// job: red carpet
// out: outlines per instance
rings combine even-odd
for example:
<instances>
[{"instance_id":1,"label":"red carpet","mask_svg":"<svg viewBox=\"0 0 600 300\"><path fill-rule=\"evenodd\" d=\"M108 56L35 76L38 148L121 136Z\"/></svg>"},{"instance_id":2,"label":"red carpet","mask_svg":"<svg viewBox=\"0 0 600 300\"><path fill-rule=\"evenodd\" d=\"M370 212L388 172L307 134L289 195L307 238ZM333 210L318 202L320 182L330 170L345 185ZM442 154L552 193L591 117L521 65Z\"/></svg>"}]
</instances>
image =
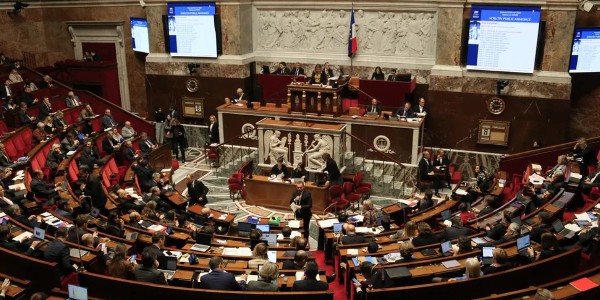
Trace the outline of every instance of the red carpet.
<instances>
[{"instance_id":1,"label":"red carpet","mask_svg":"<svg viewBox=\"0 0 600 300\"><path fill-rule=\"evenodd\" d=\"M333 282L329 284L329 288L334 292L334 300L349 300L349 297L346 297L344 286L339 283L338 277ZM334 271L333 265L325 265L324 255L324 251L310 251L314 256L319 268L325 268L327 276L328 275L332 274ZM336 275L339 276L339 274Z\"/></svg>"}]
</instances>

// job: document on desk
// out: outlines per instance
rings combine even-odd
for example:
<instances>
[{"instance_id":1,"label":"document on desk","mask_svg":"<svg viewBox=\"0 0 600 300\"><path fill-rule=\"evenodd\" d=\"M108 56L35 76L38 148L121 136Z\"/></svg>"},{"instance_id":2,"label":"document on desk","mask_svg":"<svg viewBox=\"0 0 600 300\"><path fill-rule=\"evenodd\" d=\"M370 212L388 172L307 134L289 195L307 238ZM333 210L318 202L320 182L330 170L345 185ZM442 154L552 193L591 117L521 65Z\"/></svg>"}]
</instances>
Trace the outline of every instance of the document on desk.
<instances>
[{"instance_id":1,"label":"document on desk","mask_svg":"<svg viewBox=\"0 0 600 300\"><path fill-rule=\"evenodd\" d=\"M349 220L353 222L363 222L364 220L364 215L356 215L349 218Z\"/></svg>"},{"instance_id":2,"label":"document on desk","mask_svg":"<svg viewBox=\"0 0 600 300\"><path fill-rule=\"evenodd\" d=\"M339 223L340 223L338 219L336 218L332 218L334 219L330 219L318 221L318 224L320 228L328 228L333 227L334 224Z\"/></svg>"},{"instance_id":3,"label":"document on desk","mask_svg":"<svg viewBox=\"0 0 600 300\"><path fill-rule=\"evenodd\" d=\"M296 281L301 280L303 279L304 273L303 271L297 271L295 275ZM319 280L320 282L320 276L318 273L316 278L318 282Z\"/></svg>"},{"instance_id":4,"label":"document on desk","mask_svg":"<svg viewBox=\"0 0 600 300\"><path fill-rule=\"evenodd\" d=\"M298 231L292 231L290 237L290 239L292 239L297 236L301 237L303 235ZM284 239L283 234L279 233L278 235L277 233L277 238L278 240L282 240Z\"/></svg>"},{"instance_id":5,"label":"document on desk","mask_svg":"<svg viewBox=\"0 0 600 300\"><path fill-rule=\"evenodd\" d=\"M224 248L222 254L222 255L235 256L244 256L251 257L252 255L252 251L247 247L244 247L240 248Z\"/></svg>"},{"instance_id":6,"label":"document on desk","mask_svg":"<svg viewBox=\"0 0 600 300\"><path fill-rule=\"evenodd\" d=\"M298 220L289 220L288 222L288 226L291 228L295 229L299 229L300 227L300 221Z\"/></svg>"},{"instance_id":7,"label":"document on desk","mask_svg":"<svg viewBox=\"0 0 600 300\"><path fill-rule=\"evenodd\" d=\"M248 277L246 281L247 282L254 281L258 281L258 275L248 275ZM242 280L241 276L236 276L235 278L237 282L242 281Z\"/></svg>"},{"instance_id":8,"label":"document on desk","mask_svg":"<svg viewBox=\"0 0 600 300\"><path fill-rule=\"evenodd\" d=\"M167 228L161 225L156 224L149 226L147 229L150 231L157 231L155 232L161 231L165 231L166 229Z\"/></svg>"},{"instance_id":9,"label":"document on desk","mask_svg":"<svg viewBox=\"0 0 600 300\"><path fill-rule=\"evenodd\" d=\"M570 223L564 226L565 228L571 230L569 231L577 232L581 231L581 229L577 224L573 223Z\"/></svg>"},{"instance_id":10,"label":"document on desk","mask_svg":"<svg viewBox=\"0 0 600 300\"><path fill-rule=\"evenodd\" d=\"M218 219L219 220L225 220L227 216L227 214L221 214Z\"/></svg>"},{"instance_id":11,"label":"document on desk","mask_svg":"<svg viewBox=\"0 0 600 300\"><path fill-rule=\"evenodd\" d=\"M347 255L358 255L358 249L347 249Z\"/></svg>"},{"instance_id":12,"label":"document on desk","mask_svg":"<svg viewBox=\"0 0 600 300\"><path fill-rule=\"evenodd\" d=\"M575 218L578 220L583 220L587 221L591 223L592 221L588 214L585 211L584 213L576 214L575 213Z\"/></svg>"},{"instance_id":13,"label":"document on desk","mask_svg":"<svg viewBox=\"0 0 600 300\"><path fill-rule=\"evenodd\" d=\"M30 232L28 232L26 231L13 238L13 242L14 241L21 243L22 243L22 241L28 238L30 238L34 235Z\"/></svg>"},{"instance_id":14,"label":"document on desk","mask_svg":"<svg viewBox=\"0 0 600 300\"><path fill-rule=\"evenodd\" d=\"M20 184L9 185L9 189L15 189L19 188L21 190L25 190L26 188L24 183L18 183Z\"/></svg>"},{"instance_id":15,"label":"document on desk","mask_svg":"<svg viewBox=\"0 0 600 300\"><path fill-rule=\"evenodd\" d=\"M410 207L413 207L417 205L418 201L416 200L409 200L401 199L397 201L399 202Z\"/></svg>"}]
</instances>

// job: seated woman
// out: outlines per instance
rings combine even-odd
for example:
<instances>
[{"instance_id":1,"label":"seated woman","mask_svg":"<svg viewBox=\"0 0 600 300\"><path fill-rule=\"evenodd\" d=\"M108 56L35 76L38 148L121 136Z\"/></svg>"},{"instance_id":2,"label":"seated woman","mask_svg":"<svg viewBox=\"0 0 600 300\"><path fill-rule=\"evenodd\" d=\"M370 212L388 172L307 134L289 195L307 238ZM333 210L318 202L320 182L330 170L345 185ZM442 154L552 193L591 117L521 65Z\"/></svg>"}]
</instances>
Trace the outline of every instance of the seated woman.
<instances>
[{"instance_id":1,"label":"seated woman","mask_svg":"<svg viewBox=\"0 0 600 300\"><path fill-rule=\"evenodd\" d=\"M274 282L278 279L279 275L279 269L277 265L271 262L267 261L262 267L259 272L259 280L247 282L248 291L270 291L274 292L278 291L278 285ZM258 245L264 245L263 243Z\"/></svg>"},{"instance_id":2,"label":"seated woman","mask_svg":"<svg viewBox=\"0 0 600 300\"><path fill-rule=\"evenodd\" d=\"M117 243L114 252L113 258L107 261L107 269L108 275L113 277L125 279L135 279L134 273L136 264L135 261L131 264L127 258L126 260L127 252L127 248L121 243Z\"/></svg>"},{"instance_id":3,"label":"seated woman","mask_svg":"<svg viewBox=\"0 0 600 300\"><path fill-rule=\"evenodd\" d=\"M343 178L335 160L333 159L329 153L323 153L322 158L325 163L325 167L324 171L327 171L327 180L325 186L328 187L334 185L343 185Z\"/></svg>"},{"instance_id":4,"label":"seated woman","mask_svg":"<svg viewBox=\"0 0 600 300\"><path fill-rule=\"evenodd\" d=\"M363 226L366 227L373 227L377 226L377 212L371 200L367 200L363 201Z\"/></svg>"},{"instance_id":5,"label":"seated woman","mask_svg":"<svg viewBox=\"0 0 600 300\"><path fill-rule=\"evenodd\" d=\"M414 250L414 245L409 241L405 241L400 243L399 251L401 256L403 260L403 262L408 262L414 260L413 254Z\"/></svg>"},{"instance_id":6,"label":"seated woman","mask_svg":"<svg viewBox=\"0 0 600 300\"><path fill-rule=\"evenodd\" d=\"M125 231L123 227L124 223L124 221L119 217L117 213L113 211L114 212L110 212L108 217L107 224L106 233L115 236L120 237L124 237L125 235Z\"/></svg>"},{"instance_id":7,"label":"seated woman","mask_svg":"<svg viewBox=\"0 0 600 300\"><path fill-rule=\"evenodd\" d=\"M282 178L289 178L289 172L287 168L283 163L284 160L283 157L279 157L277 160L276 164L272 167L271 174L272 175L278 176L281 174Z\"/></svg>"},{"instance_id":8,"label":"seated woman","mask_svg":"<svg viewBox=\"0 0 600 300\"><path fill-rule=\"evenodd\" d=\"M325 73L324 73L321 65L317 64L310 78L310 84L319 84L319 83L324 85L327 84L327 77Z\"/></svg>"},{"instance_id":9,"label":"seated woman","mask_svg":"<svg viewBox=\"0 0 600 300\"><path fill-rule=\"evenodd\" d=\"M252 253L253 253L252 259L248 262L248 268L253 269L258 268L258 266L268 262L268 258L267 254L268 246L263 243L259 243L255 245L255 246Z\"/></svg>"},{"instance_id":10,"label":"seated woman","mask_svg":"<svg viewBox=\"0 0 600 300\"><path fill-rule=\"evenodd\" d=\"M465 274L462 276L449 279L448 281L456 281L475 278L481 277L483 274L481 271L481 265L478 259L474 257L473 257L466 259L465 266Z\"/></svg>"},{"instance_id":11,"label":"seated woman","mask_svg":"<svg viewBox=\"0 0 600 300\"><path fill-rule=\"evenodd\" d=\"M491 265L487 265L482 268L482 272L486 275L503 271L508 270L512 267L511 263L508 261L508 257L506 251L501 248L495 248L492 253L493 255L493 261Z\"/></svg>"},{"instance_id":12,"label":"seated woman","mask_svg":"<svg viewBox=\"0 0 600 300\"><path fill-rule=\"evenodd\" d=\"M438 236L433 234L430 225L424 222L420 222L419 221L418 226L419 235L412 240L413 245L416 247L439 243L440 240Z\"/></svg>"},{"instance_id":13,"label":"seated woman","mask_svg":"<svg viewBox=\"0 0 600 300\"><path fill-rule=\"evenodd\" d=\"M60 144L53 144L52 147L51 151L49 152L47 156L45 166L51 168L55 172L61 162L65 157L66 156L62 153Z\"/></svg>"},{"instance_id":14,"label":"seated woman","mask_svg":"<svg viewBox=\"0 0 600 300\"><path fill-rule=\"evenodd\" d=\"M464 203L460 203L458 207L458 209L460 212L460 214L459 215L462 221L463 226L470 221L476 219L477 217L477 215L473 212L469 210L468 211L468 206Z\"/></svg>"},{"instance_id":15,"label":"seated woman","mask_svg":"<svg viewBox=\"0 0 600 300\"><path fill-rule=\"evenodd\" d=\"M179 227L179 223L177 219L177 215L175 210L169 210L166 214L165 212L164 218L160 221L167 225L177 227Z\"/></svg>"},{"instance_id":16,"label":"seated woman","mask_svg":"<svg viewBox=\"0 0 600 300\"><path fill-rule=\"evenodd\" d=\"M149 201L146 205L142 210L141 215L146 218L148 218L152 220L156 221L160 220L158 212L156 211L157 203L154 201Z\"/></svg>"},{"instance_id":17,"label":"seated woman","mask_svg":"<svg viewBox=\"0 0 600 300\"><path fill-rule=\"evenodd\" d=\"M563 173L561 174L566 174L567 168L567 163L568 161L566 155L559 155L557 159L557 164L551 169L547 170L546 175L545 173L547 181L549 181L552 179L553 175L556 171L559 171Z\"/></svg>"},{"instance_id":18,"label":"seated woman","mask_svg":"<svg viewBox=\"0 0 600 300\"><path fill-rule=\"evenodd\" d=\"M42 121L37 124L37 128L34 130L32 135L34 144L36 145L43 141L46 137L47 134L45 130L45 125Z\"/></svg>"},{"instance_id":19,"label":"seated woman","mask_svg":"<svg viewBox=\"0 0 600 300\"><path fill-rule=\"evenodd\" d=\"M308 173L305 168L304 164L301 161L297 166L292 172L291 178L296 178L303 179L305 182L308 178Z\"/></svg>"},{"instance_id":20,"label":"seated woman","mask_svg":"<svg viewBox=\"0 0 600 300\"><path fill-rule=\"evenodd\" d=\"M380 67L378 65L375 69L375 70L372 75L371 80L385 80L385 76Z\"/></svg>"},{"instance_id":21,"label":"seated woman","mask_svg":"<svg viewBox=\"0 0 600 300\"><path fill-rule=\"evenodd\" d=\"M412 221L407 221L403 229L399 230L394 234L389 237L392 240L406 239L411 240L417 236L419 234L416 223Z\"/></svg>"},{"instance_id":22,"label":"seated woman","mask_svg":"<svg viewBox=\"0 0 600 300\"><path fill-rule=\"evenodd\" d=\"M60 110L59 109L53 117L53 126L56 130L61 131L63 131L67 129L69 125L65 118L64 119L64 115L63 111Z\"/></svg>"},{"instance_id":23,"label":"seated woman","mask_svg":"<svg viewBox=\"0 0 600 300\"><path fill-rule=\"evenodd\" d=\"M486 192L490 187L493 182L492 177L488 177L484 171L482 166L476 165L474 169L475 182L467 189L468 193L466 201L471 203L479 195Z\"/></svg>"}]
</instances>

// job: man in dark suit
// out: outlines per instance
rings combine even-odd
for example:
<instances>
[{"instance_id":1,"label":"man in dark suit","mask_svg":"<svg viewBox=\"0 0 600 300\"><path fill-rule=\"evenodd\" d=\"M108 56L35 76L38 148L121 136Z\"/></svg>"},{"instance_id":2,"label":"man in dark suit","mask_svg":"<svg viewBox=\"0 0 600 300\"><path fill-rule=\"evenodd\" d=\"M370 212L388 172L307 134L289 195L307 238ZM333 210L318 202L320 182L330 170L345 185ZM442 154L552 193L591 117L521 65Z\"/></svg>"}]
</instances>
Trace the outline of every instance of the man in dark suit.
<instances>
[{"instance_id":1,"label":"man in dark suit","mask_svg":"<svg viewBox=\"0 0 600 300\"><path fill-rule=\"evenodd\" d=\"M105 114L102 118L102 126L104 130L108 129L109 128L113 128L118 126L117 122L116 122L111 114L110 108L105 110Z\"/></svg>"},{"instance_id":2,"label":"man in dark suit","mask_svg":"<svg viewBox=\"0 0 600 300\"><path fill-rule=\"evenodd\" d=\"M290 71L290 75L298 76L303 75L305 74L304 70L301 65L300 63L296 63L294 68Z\"/></svg>"},{"instance_id":3,"label":"man in dark suit","mask_svg":"<svg viewBox=\"0 0 600 300\"><path fill-rule=\"evenodd\" d=\"M30 184L30 188L36 197L44 198L48 200L45 205L53 205L57 199L58 195L57 191L61 191L62 187L51 188L43 182L44 173L40 170L33 170L33 176L32 180Z\"/></svg>"},{"instance_id":4,"label":"man in dark suit","mask_svg":"<svg viewBox=\"0 0 600 300\"><path fill-rule=\"evenodd\" d=\"M433 169L433 165L430 159L430 154L428 151L424 151L423 156L419 163L419 174L420 180L430 180L433 182L433 186L435 190L436 197L440 197L439 190L440 185L441 187L441 182L438 176L434 173Z\"/></svg>"},{"instance_id":5,"label":"man in dark suit","mask_svg":"<svg viewBox=\"0 0 600 300\"><path fill-rule=\"evenodd\" d=\"M597 225L599 225L599 226L591 228L587 227L581 230L578 235L578 241L575 245L581 246L584 253L589 253L593 243L596 239L596 243L600 238L600 219L599 217L597 220ZM1 239L1 234L0 237Z\"/></svg>"},{"instance_id":6,"label":"man in dark suit","mask_svg":"<svg viewBox=\"0 0 600 300\"><path fill-rule=\"evenodd\" d=\"M164 274L160 271L155 268L158 264L156 260L157 256L152 252L145 249L142 253L142 265L138 266L134 272L136 280L141 282L145 282L157 284L167 285L166 279Z\"/></svg>"},{"instance_id":7,"label":"man in dark suit","mask_svg":"<svg viewBox=\"0 0 600 300\"><path fill-rule=\"evenodd\" d=\"M131 140L128 140L123 143L123 148L122 153L123 151L123 156L127 162L132 162L136 161L137 157L135 150L133 148Z\"/></svg>"},{"instance_id":8,"label":"man in dark suit","mask_svg":"<svg viewBox=\"0 0 600 300\"><path fill-rule=\"evenodd\" d=\"M149 155L152 150L157 149L158 145L152 141L151 141L146 132L142 132L140 138L141 136L141 139L138 144L140 148L140 152L141 150L144 155Z\"/></svg>"},{"instance_id":9,"label":"man in dark suit","mask_svg":"<svg viewBox=\"0 0 600 300\"><path fill-rule=\"evenodd\" d=\"M137 176L140 187L142 190L142 192L148 192L153 185L151 181L152 181L152 176L154 172L148 165L148 161L146 159L142 159L139 164L135 161L131 167Z\"/></svg>"},{"instance_id":10,"label":"man in dark suit","mask_svg":"<svg viewBox=\"0 0 600 300\"><path fill-rule=\"evenodd\" d=\"M451 217L451 221L452 225L449 227L445 228L441 234L440 233L440 238L449 241L456 239L461 236L468 236L473 233L469 228L465 227L462 226L462 221L459 215Z\"/></svg>"},{"instance_id":11,"label":"man in dark suit","mask_svg":"<svg viewBox=\"0 0 600 300\"><path fill-rule=\"evenodd\" d=\"M45 119L47 117L51 115L52 115L52 109L49 97L45 96L41 104L39 106L40 114L38 118L41 121Z\"/></svg>"},{"instance_id":12,"label":"man in dark suit","mask_svg":"<svg viewBox=\"0 0 600 300\"><path fill-rule=\"evenodd\" d=\"M11 88L10 87L11 82L10 80L6 80L4 85L1 89L0 87L0 99L4 100L5 102L7 101L14 96Z\"/></svg>"},{"instance_id":13,"label":"man in dark suit","mask_svg":"<svg viewBox=\"0 0 600 300\"><path fill-rule=\"evenodd\" d=\"M295 210L295 217L303 220L304 235L307 239L309 235L309 229L310 221L312 217L312 197L311 193L305 190L305 185L303 181L301 181L296 183L296 190L293 194L290 200L290 204L292 205Z\"/></svg>"},{"instance_id":14,"label":"man in dark suit","mask_svg":"<svg viewBox=\"0 0 600 300\"><path fill-rule=\"evenodd\" d=\"M323 71L326 76L327 79L334 77L334 73L332 69L331 70L331 65L327 62L325 62L324 66Z\"/></svg>"},{"instance_id":15,"label":"man in dark suit","mask_svg":"<svg viewBox=\"0 0 600 300\"><path fill-rule=\"evenodd\" d=\"M380 115L381 111L381 107L378 104L378 103L377 99L373 98L371 101L371 105L367 107L366 112L367 113L375 113L378 115Z\"/></svg>"},{"instance_id":16,"label":"man in dark suit","mask_svg":"<svg viewBox=\"0 0 600 300\"><path fill-rule=\"evenodd\" d=\"M292 291L323 291L328 290L329 286L326 282L321 281L316 278L318 274L318 266L315 262L311 261L306 264L304 272L304 279L294 282L292 289Z\"/></svg>"},{"instance_id":17,"label":"man in dark suit","mask_svg":"<svg viewBox=\"0 0 600 300\"><path fill-rule=\"evenodd\" d=\"M13 241L10 235L10 226L6 225L0 225L0 247L15 252L19 253L26 256L33 256L35 249L40 242L41 241L34 241L29 243L30 240L24 240L21 242Z\"/></svg>"},{"instance_id":18,"label":"man in dark suit","mask_svg":"<svg viewBox=\"0 0 600 300\"><path fill-rule=\"evenodd\" d=\"M366 242L366 241L365 237L361 235L357 235L356 232L355 226L351 224L346 224L345 227L346 231L346 235L342 236L340 240L342 244L346 245L351 244L357 244Z\"/></svg>"},{"instance_id":19,"label":"man in dark suit","mask_svg":"<svg viewBox=\"0 0 600 300\"><path fill-rule=\"evenodd\" d=\"M66 106L69 108L75 107L83 104L79 98L79 97L75 95L73 91L69 91L66 100Z\"/></svg>"},{"instance_id":20,"label":"man in dark suit","mask_svg":"<svg viewBox=\"0 0 600 300\"><path fill-rule=\"evenodd\" d=\"M65 138L61 140L61 148L65 154L66 153L77 149L79 145L79 141L75 139L75 138L72 133L68 133L66 137Z\"/></svg>"},{"instance_id":21,"label":"man in dark suit","mask_svg":"<svg viewBox=\"0 0 600 300\"><path fill-rule=\"evenodd\" d=\"M213 115L212 114L209 118L210 123L209 126L210 139L210 143L217 143L217 145L220 141L219 132L219 125L215 116Z\"/></svg>"},{"instance_id":22,"label":"man in dark suit","mask_svg":"<svg viewBox=\"0 0 600 300\"><path fill-rule=\"evenodd\" d=\"M209 190L203 183L203 182L199 180L195 180L191 174L186 176L187 183L188 193L190 204L197 203L204 206L208 203L207 197L206 196Z\"/></svg>"},{"instance_id":23,"label":"man in dark suit","mask_svg":"<svg viewBox=\"0 0 600 300\"><path fill-rule=\"evenodd\" d=\"M39 215L31 215L28 217L22 214L21 210L19 206L15 204L9 206L4 209L5 213L17 222L25 226L30 228L39 227L43 222L43 218Z\"/></svg>"},{"instance_id":24,"label":"man in dark suit","mask_svg":"<svg viewBox=\"0 0 600 300\"><path fill-rule=\"evenodd\" d=\"M597 151L587 144L587 140L584 138L579 138L573 148L573 153L572 158L579 162L580 168L580 172L583 177L587 177L588 173L587 167L597 164Z\"/></svg>"},{"instance_id":25,"label":"man in dark suit","mask_svg":"<svg viewBox=\"0 0 600 300\"><path fill-rule=\"evenodd\" d=\"M545 211L538 213L534 218L535 225L530 228L530 237L531 241L534 241L541 244L541 235L546 232L551 232L552 230L551 221L552 223L552 217L550 213Z\"/></svg>"},{"instance_id":26,"label":"man in dark suit","mask_svg":"<svg viewBox=\"0 0 600 300\"><path fill-rule=\"evenodd\" d=\"M398 80L397 71L396 69L392 69L391 72L391 74L389 75L387 80L390 81L396 81Z\"/></svg>"},{"instance_id":27,"label":"man in dark suit","mask_svg":"<svg viewBox=\"0 0 600 300\"><path fill-rule=\"evenodd\" d=\"M404 106L398 109L396 113L397 117L399 118L401 117L410 118L414 117L415 113L413 111L411 107L411 103L407 101L408 102L405 102Z\"/></svg>"},{"instance_id":28,"label":"man in dark suit","mask_svg":"<svg viewBox=\"0 0 600 300\"><path fill-rule=\"evenodd\" d=\"M13 167L15 166L14 162L10 159L6 152L4 144L0 143L0 167Z\"/></svg>"},{"instance_id":29,"label":"man in dark suit","mask_svg":"<svg viewBox=\"0 0 600 300\"><path fill-rule=\"evenodd\" d=\"M90 196L92 201L92 205L100 210L104 210L106 205L107 197L102 189L101 183L97 177L92 175L89 169L85 166L81 166L79 174L79 180L83 183L80 188L86 196Z\"/></svg>"},{"instance_id":30,"label":"man in dark suit","mask_svg":"<svg viewBox=\"0 0 600 300\"><path fill-rule=\"evenodd\" d=\"M421 98L420 97L418 106L414 109L415 113L421 113L428 114L429 112L429 108L426 104L426 102L424 98Z\"/></svg>"},{"instance_id":31,"label":"man in dark suit","mask_svg":"<svg viewBox=\"0 0 600 300\"><path fill-rule=\"evenodd\" d=\"M451 178L450 174L449 169L450 162L443 149L439 149L435 158L433 161L433 166L445 171L445 175L444 178L447 183L449 189L451 186Z\"/></svg>"},{"instance_id":32,"label":"man in dark suit","mask_svg":"<svg viewBox=\"0 0 600 300\"><path fill-rule=\"evenodd\" d=\"M285 62L280 62L278 67L273 74L286 75L290 74L290 69L287 67Z\"/></svg>"},{"instance_id":33,"label":"man in dark suit","mask_svg":"<svg viewBox=\"0 0 600 300\"><path fill-rule=\"evenodd\" d=\"M105 137L102 142L102 150L108 154L113 154L114 152L119 150L120 146L120 144L114 139L112 131L108 131Z\"/></svg>"},{"instance_id":34,"label":"man in dark suit","mask_svg":"<svg viewBox=\"0 0 600 300\"><path fill-rule=\"evenodd\" d=\"M162 249L164 246L165 238L165 234L161 232L154 232L152 235L152 244L144 248L144 252L148 251L157 257L164 256Z\"/></svg>"},{"instance_id":35,"label":"man in dark suit","mask_svg":"<svg viewBox=\"0 0 600 300\"><path fill-rule=\"evenodd\" d=\"M35 117L31 116L27 113L27 109L28 107L26 103L21 103L18 115L19 115L19 120L21 124L22 125L26 125L32 123L35 119Z\"/></svg>"},{"instance_id":36,"label":"man in dark suit","mask_svg":"<svg viewBox=\"0 0 600 300\"><path fill-rule=\"evenodd\" d=\"M595 172L589 175L583 180L581 184L582 192L586 194L590 193L592 188L595 187L600 187L600 161L599 161L596 167L596 168Z\"/></svg>"},{"instance_id":37,"label":"man in dark suit","mask_svg":"<svg viewBox=\"0 0 600 300\"><path fill-rule=\"evenodd\" d=\"M291 260L285 260L283 264L283 269L286 270L303 270L304 267L307 262L308 256L307 252L304 250L299 250L295 252L293 261Z\"/></svg>"},{"instance_id":38,"label":"man in dark suit","mask_svg":"<svg viewBox=\"0 0 600 300\"><path fill-rule=\"evenodd\" d=\"M37 103L37 100L32 93L31 87L29 86L28 85L20 95L20 102L24 102L30 107Z\"/></svg>"},{"instance_id":39,"label":"man in dark suit","mask_svg":"<svg viewBox=\"0 0 600 300\"><path fill-rule=\"evenodd\" d=\"M240 101L243 100L248 101L248 97L247 96L244 92L243 89L239 88L236 91L237 96L231 99L231 103L235 103Z\"/></svg>"},{"instance_id":40,"label":"man in dark suit","mask_svg":"<svg viewBox=\"0 0 600 300\"><path fill-rule=\"evenodd\" d=\"M419 201L419 205L418 207L419 211L422 211L434 206L434 203L432 198L433 196L433 194L431 190L427 190L425 193L424 198Z\"/></svg>"},{"instance_id":41,"label":"man in dark suit","mask_svg":"<svg viewBox=\"0 0 600 300\"><path fill-rule=\"evenodd\" d=\"M248 275L245 273L241 275L242 280L238 283L235 278L235 276L231 273L226 272L222 270L223 266L223 259L217 256L213 256L209 261L209 265L211 272L201 277L200 288L214 290L239 291L248 289L247 288L246 282Z\"/></svg>"},{"instance_id":42,"label":"man in dark suit","mask_svg":"<svg viewBox=\"0 0 600 300\"><path fill-rule=\"evenodd\" d=\"M44 260L51 262L57 263L62 278L72 272L76 271L70 262L70 252L69 247L65 244L65 240L67 235L67 227L61 227L56 230L55 236L55 240L51 241L48 245L44 252Z\"/></svg>"}]
</instances>

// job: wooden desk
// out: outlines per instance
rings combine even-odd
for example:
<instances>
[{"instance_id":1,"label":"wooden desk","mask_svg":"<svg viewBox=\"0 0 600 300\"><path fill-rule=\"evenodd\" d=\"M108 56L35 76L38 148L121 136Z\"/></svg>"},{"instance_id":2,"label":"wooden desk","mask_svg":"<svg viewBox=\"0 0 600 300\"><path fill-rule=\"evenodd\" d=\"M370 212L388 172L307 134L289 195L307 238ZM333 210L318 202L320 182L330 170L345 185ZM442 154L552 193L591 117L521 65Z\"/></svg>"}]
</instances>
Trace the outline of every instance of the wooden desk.
<instances>
[{"instance_id":1,"label":"wooden desk","mask_svg":"<svg viewBox=\"0 0 600 300\"><path fill-rule=\"evenodd\" d=\"M290 211L290 200L292 195L296 189L296 184L281 182L270 182L266 176L254 175L253 178L246 178L246 203L252 205L257 205ZM324 209L328 206L329 201L329 192L327 188L323 187L319 187L308 181L304 189L312 194L312 209L313 213L322 213Z\"/></svg>"}]
</instances>

